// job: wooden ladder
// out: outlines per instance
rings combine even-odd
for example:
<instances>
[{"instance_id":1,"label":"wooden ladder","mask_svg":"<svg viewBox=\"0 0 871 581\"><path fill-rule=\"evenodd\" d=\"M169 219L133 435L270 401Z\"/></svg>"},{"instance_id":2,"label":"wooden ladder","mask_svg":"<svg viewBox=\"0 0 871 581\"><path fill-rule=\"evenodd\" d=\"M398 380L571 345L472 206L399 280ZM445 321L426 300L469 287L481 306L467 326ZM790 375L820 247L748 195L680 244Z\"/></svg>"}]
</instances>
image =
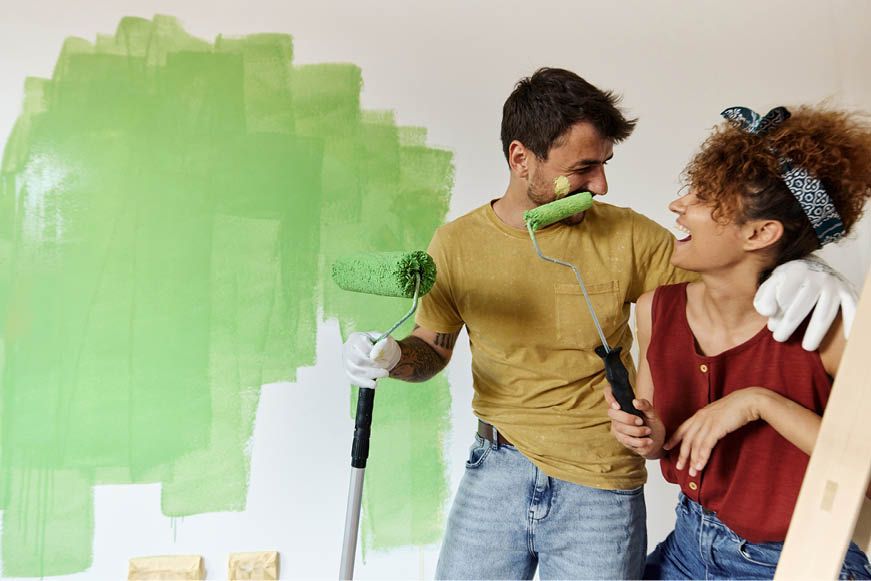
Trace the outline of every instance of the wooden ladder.
<instances>
[{"instance_id":1,"label":"wooden ladder","mask_svg":"<svg viewBox=\"0 0 871 581\"><path fill-rule=\"evenodd\" d=\"M814 579L837 579L851 538L867 554L871 545L871 503L865 495L871 473L871 354L871 271L864 284L853 325L823 417L819 433L801 488L774 579L779 580Z\"/></svg>"}]
</instances>

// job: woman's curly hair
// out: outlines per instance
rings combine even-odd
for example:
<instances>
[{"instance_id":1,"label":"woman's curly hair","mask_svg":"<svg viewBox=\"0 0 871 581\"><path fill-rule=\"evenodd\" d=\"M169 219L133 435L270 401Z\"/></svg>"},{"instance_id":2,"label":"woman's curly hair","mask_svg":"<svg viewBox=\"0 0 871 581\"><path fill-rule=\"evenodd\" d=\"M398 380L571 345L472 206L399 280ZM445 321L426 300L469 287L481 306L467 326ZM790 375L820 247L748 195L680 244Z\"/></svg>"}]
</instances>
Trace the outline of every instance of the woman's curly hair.
<instances>
[{"instance_id":1,"label":"woman's curly hair","mask_svg":"<svg viewBox=\"0 0 871 581\"><path fill-rule=\"evenodd\" d=\"M867 114L834 110L818 107L803 106L796 109L791 116L764 136L748 133L728 123L717 126L684 171L684 181L692 188L698 199L712 207L712 215L717 221L741 224L754 219L772 219L780 221L784 227L784 234L777 247L777 255L774 266L803 256L819 248L820 244L808 219L781 177L779 161L774 152L790 160L794 167L801 167L820 180L833 202L848 233L852 227L861 217L865 203L871 195L871 123Z\"/></svg>"}]
</instances>

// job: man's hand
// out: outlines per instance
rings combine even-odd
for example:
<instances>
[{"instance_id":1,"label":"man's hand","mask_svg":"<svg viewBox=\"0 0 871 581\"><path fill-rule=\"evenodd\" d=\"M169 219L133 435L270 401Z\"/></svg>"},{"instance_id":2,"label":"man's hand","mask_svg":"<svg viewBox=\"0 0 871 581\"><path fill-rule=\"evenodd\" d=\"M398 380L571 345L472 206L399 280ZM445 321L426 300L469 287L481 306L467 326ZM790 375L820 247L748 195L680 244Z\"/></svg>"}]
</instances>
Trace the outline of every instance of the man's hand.
<instances>
[{"instance_id":1,"label":"man's hand","mask_svg":"<svg viewBox=\"0 0 871 581\"><path fill-rule=\"evenodd\" d=\"M786 341L814 308L814 311L804 335L802 346L807 351L817 350L841 307L845 336L849 335L859 296L851 283L816 256L812 255L803 259L790 261L775 268L770 277L759 287L754 300L754 306L759 313L769 318L768 327L776 341Z\"/></svg>"},{"instance_id":2,"label":"man's hand","mask_svg":"<svg viewBox=\"0 0 871 581\"><path fill-rule=\"evenodd\" d=\"M723 437L760 417L756 400L759 388L751 387L736 391L707 405L682 423L663 446L663 450L670 450L680 443L680 451L675 466L680 471L689 463L689 474L692 478L706 466L713 448Z\"/></svg>"},{"instance_id":3,"label":"man's hand","mask_svg":"<svg viewBox=\"0 0 871 581\"><path fill-rule=\"evenodd\" d=\"M354 386L368 388L375 388L377 379L387 377L391 369L396 366L400 359L401 353L399 345L392 337L388 336L377 343L372 344L381 334L376 332L356 332L351 334L343 346L342 354L345 371Z\"/></svg>"},{"instance_id":4,"label":"man's hand","mask_svg":"<svg viewBox=\"0 0 871 581\"><path fill-rule=\"evenodd\" d=\"M619 404L613 396L610 386L605 386L604 391L605 398L609 406L608 415L611 420L611 432L620 443L637 454L648 459L659 458L665 436L665 428L651 403L645 399L634 399L632 404L646 416L644 421L636 415L622 411Z\"/></svg>"}]
</instances>

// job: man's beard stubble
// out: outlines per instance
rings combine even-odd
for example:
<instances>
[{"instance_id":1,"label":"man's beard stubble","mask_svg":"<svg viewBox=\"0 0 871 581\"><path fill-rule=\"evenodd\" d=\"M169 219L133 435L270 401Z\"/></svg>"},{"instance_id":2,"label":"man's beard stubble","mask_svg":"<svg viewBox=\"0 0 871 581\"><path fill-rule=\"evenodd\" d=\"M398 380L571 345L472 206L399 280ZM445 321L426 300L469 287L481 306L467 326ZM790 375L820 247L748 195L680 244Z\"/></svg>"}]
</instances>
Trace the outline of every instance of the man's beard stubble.
<instances>
[{"instance_id":1,"label":"man's beard stubble","mask_svg":"<svg viewBox=\"0 0 871 581\"><path fill-rule=\"evenodd\" d=\"M547 191L546 187L536 181L532 181L528 184L527 191L527 196L530 201L534 203L537 207L557 200L555 192L548 194L542 193ZM585 212L572 215L559 222L567 226L574 226L581 223L585 217ZM575 191L567 195L573 195L579 192Z\"/></svg>"}]
</instances>

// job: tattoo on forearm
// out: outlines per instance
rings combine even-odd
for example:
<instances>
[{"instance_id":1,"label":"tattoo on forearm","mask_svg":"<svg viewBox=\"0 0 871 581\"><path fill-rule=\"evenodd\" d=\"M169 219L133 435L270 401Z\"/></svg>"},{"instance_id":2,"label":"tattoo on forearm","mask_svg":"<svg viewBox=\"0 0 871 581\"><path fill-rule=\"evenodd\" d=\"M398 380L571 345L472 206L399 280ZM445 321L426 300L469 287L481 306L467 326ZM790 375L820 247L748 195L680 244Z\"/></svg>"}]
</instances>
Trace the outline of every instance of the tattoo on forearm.
<instances>
[{"instance_id":1,"label":"tattoo on forearm","mask_svg":"<svg viewBox=\"0 0 871 581\"><path fill-rule=\"evenodd\" d=\"M459 334L459 331L454 333L446 334L438 333L436 334L434 342L439 347L452 350Z\"/></svg>"},{"instance_id":2,"label":"tattoo on forearm","mask_svg":"<svg viewBox=\"0 0 871 581\"><path fill-rule=\"evenodd\" d=\"M409 336L399 342L402 354L399 364L391 370L390 377L412 382L422 382L431 378L445 367L446 361L425 341L415 336Z\"/></svg>"}]
</instances>

